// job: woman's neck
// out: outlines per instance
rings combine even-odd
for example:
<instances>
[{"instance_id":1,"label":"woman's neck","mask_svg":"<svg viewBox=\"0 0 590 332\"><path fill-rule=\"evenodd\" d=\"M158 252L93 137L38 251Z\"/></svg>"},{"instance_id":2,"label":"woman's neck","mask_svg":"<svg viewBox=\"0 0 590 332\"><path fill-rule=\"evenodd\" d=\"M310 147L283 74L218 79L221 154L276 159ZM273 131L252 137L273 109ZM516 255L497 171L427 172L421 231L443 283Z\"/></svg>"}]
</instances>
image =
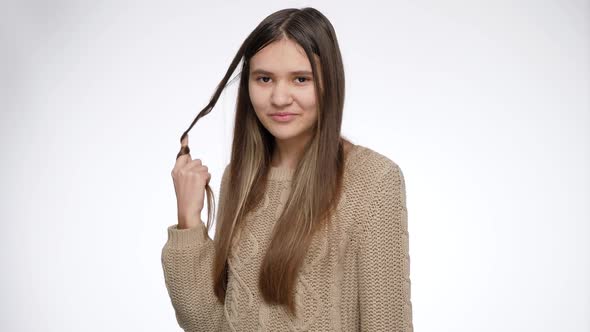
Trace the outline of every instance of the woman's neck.
<instances>
[{"instance_id":1,"label":"woman's neck","mask_svg":"<svg viewBox=\"0 0 590 332\"><path fill-rule=\"evenodd\" d=\"M295 169L298 162L301 157L305 143L301 144L301 141L296 143L289 143L276 141L275 148L275 152L272 159L271 164L272 167L292 169ZM353 144L348 141L343 139L343 144L345 159L348 154L353 145Z\"/></svg>"}]
</instances>

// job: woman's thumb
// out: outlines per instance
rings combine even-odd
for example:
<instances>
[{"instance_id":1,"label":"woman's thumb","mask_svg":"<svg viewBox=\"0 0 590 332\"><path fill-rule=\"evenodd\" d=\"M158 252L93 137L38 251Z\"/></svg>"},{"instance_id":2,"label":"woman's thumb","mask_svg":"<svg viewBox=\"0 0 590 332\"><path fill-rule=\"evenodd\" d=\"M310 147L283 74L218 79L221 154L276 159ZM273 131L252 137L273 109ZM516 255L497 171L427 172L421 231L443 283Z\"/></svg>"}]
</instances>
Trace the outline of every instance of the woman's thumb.
<instances>
[{"instance_id":1,"label":"woman's thumb","mask_svg":"<svg viewBox=\"0 0 590 332\"><path fill-rule=\"evenodd\" d=\"M175 165L179 165L179 164L183 165L192 160L190 154L190 150L188 146L188 135L185 135L181 140L181 148L178 154L177 155L177 159Z\"/></svg>"}]
</instances>

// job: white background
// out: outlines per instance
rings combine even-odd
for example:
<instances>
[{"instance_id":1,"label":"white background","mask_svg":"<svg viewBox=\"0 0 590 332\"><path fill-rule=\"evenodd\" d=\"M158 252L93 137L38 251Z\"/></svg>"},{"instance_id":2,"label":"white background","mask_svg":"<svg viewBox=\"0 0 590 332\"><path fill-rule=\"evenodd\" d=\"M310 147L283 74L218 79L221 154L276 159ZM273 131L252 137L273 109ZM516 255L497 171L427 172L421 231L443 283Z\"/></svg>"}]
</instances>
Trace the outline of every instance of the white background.
<instances>
[{"instance_id":1,"label":"white background","mask_svg":"<svg viewBox=\"0 0 590 332\"><path fill-rule=\"evenodd\" d=\"M547 331L589 332L590 324L590 1L363 1L359 3L332 1L227 1L137 2L112 1L3 1L0 7L0 120L1 154L0 247L0 331L179 331L164 283L160 254L166 239L166 227L176 223L176 201L171 174L181 135L201 109L205 107L246 35L267 15L285 7L315 6L331 20L340 44L346 70L346 98L343 135L396 161L404 172L407 188L414 323L416 331ZM229 160L237 79L210 114L198 122L189 135L192 156L203 160L212 173L211 185L217 195L222 169Z\"/></svg>"}]
</instances>

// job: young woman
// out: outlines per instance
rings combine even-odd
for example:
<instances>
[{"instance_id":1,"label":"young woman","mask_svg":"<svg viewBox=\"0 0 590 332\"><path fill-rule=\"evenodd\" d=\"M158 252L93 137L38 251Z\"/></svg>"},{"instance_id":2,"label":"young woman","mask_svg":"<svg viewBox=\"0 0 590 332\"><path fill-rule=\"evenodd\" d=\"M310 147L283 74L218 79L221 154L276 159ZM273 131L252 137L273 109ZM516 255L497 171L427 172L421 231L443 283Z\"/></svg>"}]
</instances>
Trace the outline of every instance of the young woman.
<instances>
[{"instance_id":1,"label":"young woman","mask_svg":"<svg viewBox=\"0 0 590 332\"><path fill-rule=\"evenodd\" d=\"M161 256L166 285L179 325L188 331L413 331L409 270L409 248L404 177L399 166L390 159L366 147L355 145L342 137L340 132L345 92L343 63L334 29L326 17L314 8L280 10L265 18L245 40L207 107L202 110L181 138L181 147L172 174L177 197L178 222L168 227L168 237ZM206 191L209 208L214 201L208 182L212 176L200 159L192 159L188 145L188 132L199 118L211 110L236 67L242 59L231 159L222 176L214 240L208 236L213 213L210 208L206 227L200 218Z\"/></svg>"}]
</instances>

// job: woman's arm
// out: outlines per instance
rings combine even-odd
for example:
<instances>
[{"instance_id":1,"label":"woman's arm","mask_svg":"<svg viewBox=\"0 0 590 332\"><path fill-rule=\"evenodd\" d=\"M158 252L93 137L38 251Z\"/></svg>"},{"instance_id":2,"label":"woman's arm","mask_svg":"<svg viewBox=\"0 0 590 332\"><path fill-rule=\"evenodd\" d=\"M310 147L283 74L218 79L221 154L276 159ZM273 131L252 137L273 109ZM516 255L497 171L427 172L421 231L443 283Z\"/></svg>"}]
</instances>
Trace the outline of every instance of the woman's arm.
<instances>
[{"instance_id":1,"label":"woman's arm","mask_svg":"<svg viewBox=\"0 0 590 332\"><path fill-rule=\"evenodd\" d=\"M377 183L375 194L371 198L369 218L363 226L362 237L358 254L360 322L361 331L380 331L413 332L410 278L409 238L408 237L405 183L402 171L397 164L393 163L391 167Z\"/></svg>"},{"instance_id":2,"label":"woman's arm","mask_svg":"<svg viewBox=\"0 0 590 332\"><path fill-rule=\"evenodd\" d=\"M179 326L186 331L219 331L224 317L223 304L219 303L213 291L213 280L211 274L214 255L214 242L207 234L206 225L201 222L196 228L178 229L176 224L169 226L167 230L168 234L168 239L161 251L161 259L167 290L172 303ZM222 203L225 197L227 184L228 170L226 165L221 182L217 217L219 217L220 211L224 208Z\"/></svg>"}]
</instances>

